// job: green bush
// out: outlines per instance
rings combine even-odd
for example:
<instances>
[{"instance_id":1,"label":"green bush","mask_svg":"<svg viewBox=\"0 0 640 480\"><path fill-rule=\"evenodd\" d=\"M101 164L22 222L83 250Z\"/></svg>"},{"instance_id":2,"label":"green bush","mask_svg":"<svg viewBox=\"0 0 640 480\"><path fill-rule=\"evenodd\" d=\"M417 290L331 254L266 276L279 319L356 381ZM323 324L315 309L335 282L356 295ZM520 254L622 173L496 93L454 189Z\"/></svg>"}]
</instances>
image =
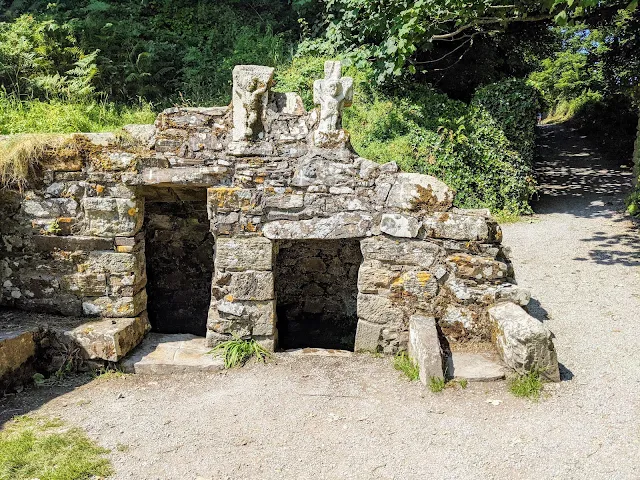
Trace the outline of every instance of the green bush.
<instances>
[{"instance_id":1,"label":"green bush","mask_svg":"<svg viewBox=\"0 0 640 480\"><path fill-rule=\"evenodd\" d=\"M485 107L475 104L468 106L422 85L400 86L393 90L383 91L375 86L374 75L371 70L348 67L344 73L354 77L355 97L353 107L344 111L344 127L351 132L351 141L356 151L362 156L381 163L396 161L402 170L433 175L443 180L457 191L455 205L466 208L490 208L493 212L530 213L528 200L535 188L530 165L514 148L499 124ZM310 57L296 59L288 68L277 70L277 90L301 92L307 108L312 107L312 80L323 77L323 59Z\"/></svg>"},{"instance_id":2,"label":"green bush","mask_svg":"<svg viewBox=\"0 0 640 480\"><path fill-rule=\"evenodd\" d=\"M535 128L537 122L536 115L540 110L540 104L537 91L524 80L520 79L509 79L477 89L471 102L473 106L486 109L497 124L502 130L513 147L527 163L532 164L534 155L536 133Z\"/></svg>"}]
</instances>

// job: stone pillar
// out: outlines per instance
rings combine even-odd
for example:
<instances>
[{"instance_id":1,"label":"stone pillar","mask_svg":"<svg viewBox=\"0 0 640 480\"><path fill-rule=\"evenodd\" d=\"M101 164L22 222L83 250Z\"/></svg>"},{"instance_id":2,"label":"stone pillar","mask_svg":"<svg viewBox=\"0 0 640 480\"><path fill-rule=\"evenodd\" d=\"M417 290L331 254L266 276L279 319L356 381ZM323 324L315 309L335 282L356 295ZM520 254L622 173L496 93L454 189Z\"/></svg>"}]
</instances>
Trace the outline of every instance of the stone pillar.
<instances>
[{"instance_id":1,"label":"stone pillar","mask_svg":"<svg viewBox=\"0 0 640 480\"><path fill-rule=\"evenodd\" d=\"M275 256L274 245L270 240L260 236L220 236L216 238L215 268L212 285L212 296L207 325L207 345L213 346L234 336L246 338L251 337L255 339L272 352L276 342L276 321L273 265Z\"/></svg>"}]
</instances>

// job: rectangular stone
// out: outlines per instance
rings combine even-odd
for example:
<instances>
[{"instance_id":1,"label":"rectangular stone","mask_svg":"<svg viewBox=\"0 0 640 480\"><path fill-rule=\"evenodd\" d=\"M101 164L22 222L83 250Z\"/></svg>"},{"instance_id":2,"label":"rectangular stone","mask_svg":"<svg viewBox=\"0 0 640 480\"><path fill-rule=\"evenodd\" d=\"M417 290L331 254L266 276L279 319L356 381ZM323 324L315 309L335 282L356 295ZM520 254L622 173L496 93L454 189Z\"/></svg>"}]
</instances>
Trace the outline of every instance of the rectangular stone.
<instances>
[{"instance_id":1,"label":"rectangular stone","mask_svg":"<svg viewBox=\"0 0 640 480\"><path fill-rule=\"evenodd\" d=\"M542 323L530 315L519 306L510 302L506 302L495 306L487 310L493 329L492 336L500 355L507 366L519 373L524 374L534 371L539 371L544 378L551 381L560 381L559 367L556 352L552 341L553 335Z\"/></svg>"},{"instance_id":2,"label":"rectangular stone","mask_svg":"<svg viewBox=\"0 0 640 480\"><path fill-rule=\"evenodd\" d=\"M233 272L229 273L230 279L226 290L229 296L236 300L249 300L253 301L270 300L274 299L274 274L269 271L248 271L246 272Z\"/></svg>"},{"instance_id":3,"label":"rectangular stone","mask_svg":"<svg viewBox=\"0 0 640 480\"><path fill-rule=\"evenodd\" d=\"M409 355L413 360L417 362L419 369L419 376L422 383L427 385L431 378L444 378L442 352L437 330L436 325L435 318L414 315L410 317L409 326Z\"/></svg>"},{"instance_id":4,"label":"rectangular stone","mask_svg":"<svg viewBox=\"0 0 640 480\"><path fill-rule=\"evenodd\" d=\"M354 238L366 237L372 234L373 220L373 215L363 212L342 212L326 218L317 218L306 220L295 221L279 220L268 223L263 227L263 232L266 237L272 239L331 239Z\"/></svg>"},{"instance_id":5,"label":"rectangular stone","mask_svg":"<svg viewBox=\"0 0 640 480\"><path fill-rule=\"evenodd\" d=\"M35 355L36 346L34 338L34 332L22 329L18 330L0 332L0 386L3 383L9 383L11 379L5 378L12 372L17 370L30 359Z\"/></svg>"},{"instance_id":6,"label":"rectangular stone","mask_svg":"<svg viewBox=\"0 0 640 480\"><path fill-rule=\"evenodd\" d=\"M99 359L112 362L119 361L141 342L145 335L151 328L146 310L138 316L131 318L120 318L114 319L110 318L102 320L84 323L70 331L65 332L65 336L69 337L80 347L85 358L92 359Z\"/></svg>"},{"instance_id":7,"label":"rectangular stone","mask_svg":"<svg viewBox=\"0 0 640 480\"><path fill-rule=\"evenodd\" d=\"M111 274L132 274L141 277L145 267L145 260L144 249L130 253L119 253L112 251L98 251L90 252L88 256L87 261L79 266L80 271L103 272L107 272Z\"/></svg>"},{"instance_id":8,"label":"rectangular stone","mask_svg":"<svg viewBox=\"0 0 640 480\"><path fill-rule=\"evenodd\" d=\"M377 352L379 349L379 345L381 334L382 326L378 324L370 323L363 320L359 319L357 325L354 349L355 352Z\"/></svg>"},{"instance_id":9,"label":"rectangular stone","mask_svg":"<svg viewBox=\"0 0 640 480\"><path fill-rule=\"evenodd\" d=\"M359 319L364 320L368 322L382 325L387 324L398 323L402 321L404 317L403 310L393 304L389 298L378 295L365 294L359 293L357 297L357 314Z\"/></svg>"},{"instance_id":10,"label":"rectangular stone","mask_svg":"<svg viewBox=\"0 0 640 480\"><path fill-rule=\"evenodd\" d=\"M428 268L434 265L439 258L444 254L444 250L439 246L428 241L412 239L399 239L383 236L376 236L361 240L361 248L363 256L365 260L378 260L383 262L404 265L414 265L423 268Z\"/></svg>"},{"instance_id":11,"label":"rectangular stone","mask_svg":"<svg viewBox=\"0 0 640 480\"><path fill-rule=\"evenodd\" d=\"M111 239L98 237L80 236L66 236L62 237L46 235L34 235L32 238L36 251L48 252L56 250L69 251L76 251L78 250L85 251L108 250L113 248L113 243Z\"/></svg>"},{"instance_id":12,"label":"rectangular stone","mask_svg":"<svg viewBox=\"0 0 640 480\"><path fill-rule=\"evenodd\" d=\"M236 236L234 237L218 237L216 242L215 266L217 271L235 271L254 270L263 271L272 269L274 260L274 244L268 239L263 237L255 236L248 237Z\"/></svg>"},{"instance_id":13,"label":"rectangular stone","mask_svg":"<svg viewBox=\"0 0 640 480\"><path fill-rule=\"evenodd\" d=\"M359 268L358 275L358 289L360 293L367 293L376 294L381 290L389 290L393 281L399 277L402 273L401 268L392 269L389 264L385 264L379 261L373 260L365 260Z\"/></svg>"},{"instance_id":14,"label":"rectangular stone","mask_svg":"<svg viewBox=\"0 0 640 480\"><path fill-rule=\"evenodd\" d=\"M474 215L466 215L447 212L430 215L424 218L423 223L427 236L438 238L471 241L488 241L490 237L489 219L482 216Z\"/></svg>"},{"instance_id":15,"label":"rectangular stone","mask_svg":"<svg viewBox=\"0 0 640 480\"><path fill-rule=\"evenodd\" d=\"M446 262L453 267L457 277L471 279L478 281L486 280L491 281L507 280L513 274L511 266L506 263L488 258L461 253L450 256L446 258Z\"/></svg>"},{"instance_id":16,"label":"rectangular stone","mask_svg":"<svg viewBox=\"0 0 640 480\"><path fill-rule=\"evenodd\" d=\"M97 273L77 273L70 275L65 275L61 280L61 287L68 292L81 296L101 296L107 294L107 286L106 275L103 273Z\"/></svg>"},{"instance_id":17,"label":"rectangular stone","mask_svg":"<svg viewBox=\"0 0 640 480\"><path fill-rule=\"evenodd\" d=\"M143 224L144 212L144 202L140 199L128 199L104 197L88 197L83 200L83 207L85 215L82 232L88 235L103 237L126 236L133 236L139 231Z\"/></svg>"},{"instance_id":18,"label":"rectangular stone","mask_svg":"<svg viewBox=\"0 0 640 480\"><path fill-rule=\"evenodd\" d=\"M143 168L139 174L123 174L123 183L130 185L184 185L208 187L221 184L226 179L231 178L232 172L229 168L222 166L202 166L200 167L155 168Z\"/></svg>"},{"instance_id":19,"label":"rectangular stone","mask_svg":"<svg viewBox=\"0 0 640 480\"><path fill-rule=\"evenodd\" d=\"M142 290L132 297L106 297L88 298L83 301L82 306L84 314L90 316L101 316L109 318L118 318L133 317L139 314L146 309L147 303L147 297L146 290Z\"/></svg>"}]
</instances>

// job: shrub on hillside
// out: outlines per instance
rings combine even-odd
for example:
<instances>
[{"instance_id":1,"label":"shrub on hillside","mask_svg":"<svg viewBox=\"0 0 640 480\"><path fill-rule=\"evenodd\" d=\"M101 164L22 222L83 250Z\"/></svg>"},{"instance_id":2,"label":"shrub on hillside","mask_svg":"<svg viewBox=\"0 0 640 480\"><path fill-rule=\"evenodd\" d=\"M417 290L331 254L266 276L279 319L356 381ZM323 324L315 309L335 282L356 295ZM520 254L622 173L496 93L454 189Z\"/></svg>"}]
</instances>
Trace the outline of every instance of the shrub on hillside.
<instances>
[{"instance_id":1,"label":"shrub on hillside","mask_svg":"<svg viewBox=\"0 0 640 480\"><path fill-rule=\"evenodd\" d=\"M468 106L424 86L414 85L384 91L376 87L372 71L347 68L344 74L354 77L355 100L352 107L344 111L344 127L350 131L352 144L360 155L379 162L396 161L403 171L431 174L441 179L457 190L455 202L457 206L469 208L490 208L493 212L530 213L528 199L535 190L530 164L518 153L488 109L478 104ZM277 71L277 90L301 92L307 108L312 107L312 80L323 77L323 60L319 58L298 58L290 67Z\"/></svg>"},{"instance_id":2,"label":"shrub on hillside","mask_svg":"<svg viewBox=\"0 0 640 480\"><path fill-rule=\"evenodd\" d=\"M520 79L508 79L478 89L473 96L471 104L477 107L486 109L510 142L513 149L517 151L527 163L532 164L534 155L535 141L536 114L540 111L540 104L537 91L524 80Z\"/></svg>"}]
</instances>

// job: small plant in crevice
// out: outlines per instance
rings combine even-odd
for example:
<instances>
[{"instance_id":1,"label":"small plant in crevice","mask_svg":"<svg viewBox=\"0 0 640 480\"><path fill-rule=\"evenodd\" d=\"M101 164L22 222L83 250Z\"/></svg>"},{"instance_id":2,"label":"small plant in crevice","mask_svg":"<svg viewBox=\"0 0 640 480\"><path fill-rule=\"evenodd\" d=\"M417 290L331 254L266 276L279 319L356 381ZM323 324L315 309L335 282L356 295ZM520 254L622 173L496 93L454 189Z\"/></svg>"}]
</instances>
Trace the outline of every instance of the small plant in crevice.
<instances>
[{"instance_id":1,"label":"small plant in crevice","mask_svg":"<svg viewBox=\"0 0 640 480\"><path fill-rule=\"evenodd\" d=\"M109 380L117 378L125 378L128 374L119 366L115 366L110 365L96 369L91 372L93 378L103 380Z\"/></svg>"},{"instance_id":2,"label":"small plant in crevice","mask_svg":"<svg viewBox=\"0 0 640 480\"><path fill-rule=\"evenodd\" d=\"M394 358L394 368L399 371L405 374L407 378L411 381L416 381L419 377L419 368L417 364L414 360L410 358L407 352L403 351L398 352Z\"/></svg>"},{"instance_id":3,"label":"small plant in crevice","mask_svg":"<svg viewBox=\"0 0 640 480\"><path fill-rule=\"evenodd\" d=\"M221 343L214 347L209 353L215 356L223 357L224 361L224 367L227 369L244 365L251 357L255 357L258 361L265 362L267 358L271 357L271 353L253 339L246 340L239 337L234 337L233 339Z\"/></svg>"},{"instance_id":4,"label":"small plant in crevice","mask_svg":"<svg viewBox=\"0 0 640 480\"><path fill-rule=\"evenodd\" d=\"M528 398L535 401L539 400L544 387L540 372L539 370L534 370L525 374L512 377L509 381L509 389L514 396L524 398Z\"/></svg>"},{"instance_id":5,"label":"small plant in crevice","mask_svg":"<svg viewBox=\"0 0 640 480\"><path fill-rule=\"evenodd\" d=\"M430 377L429 380L429 389L434 393L438 393L442 391L446 388L447 384L444 378L442 377Z\"/></svg>"},{"instance_id":6,"label":"small plant in crevice","mask_svg":"<svg viewBox=\"0 0 640 480\"><path fill-rule=\"evenodd\" d=\"M468 385L468 381L466 378L462 378L457 381L457 382L459 386L463 389L466 389Z\"/></svg>"}]
</instances>

